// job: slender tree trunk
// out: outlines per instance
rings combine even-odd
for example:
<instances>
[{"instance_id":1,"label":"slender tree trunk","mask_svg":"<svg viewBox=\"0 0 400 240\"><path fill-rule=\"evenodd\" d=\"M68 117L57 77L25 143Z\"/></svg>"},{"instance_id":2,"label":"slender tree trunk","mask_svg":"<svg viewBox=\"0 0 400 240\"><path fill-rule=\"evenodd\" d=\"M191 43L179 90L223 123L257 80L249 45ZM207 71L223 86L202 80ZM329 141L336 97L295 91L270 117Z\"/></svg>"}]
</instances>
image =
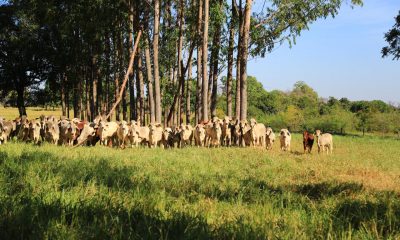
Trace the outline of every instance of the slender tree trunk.
<instances>
[{"instance_id":1,"label":"slender tree trunk","mask_svg":"<svg viewBox=\"0 0 400 240\"><path fill-rule=\"evenodd\" d=\"M86 72L85 76L86 80L85 92L86 102L86 119L89 121L93 120L91 118L90 99L89 93L90 91L90 82L88 74L88 69L86 68L85 72Z\"/></svg>"},{"instance_id":2,"label":"slender tree trunk","mask_svg":"<svg viewBox=\"0 0 400 240\"><path fill-rule=\"evenodd\" d=\"M148 88L150 115L150 123L154 123L155 121L155 106L153 90L153 79L151 62L150 57L150 52L148 39L146 38L145 42L148 44L145 44L145 58L147 74L148 82Z\"/></svg>"},{"instance_id":3,"label":"slender tree trunk","mask_svg":"<svg viewBox=\"0 0 400 240\"><path fill-rule=\"evenodd\" d=\"M139 31L136 38L136 39L132 54L131 55L129 61L128 67L122 83L120 91L117 95L116 97L117 97L115 102L113 106L107 116L108 119L113 113L115 109L119 104L123 97L123 91L125 91L129 76L133 71L133 65L135 56L138 46L142 32L140 29Z\"/></svg>"},{"instance_id":4,"label":"slender tree trunk","mask_svg":"<svg viewBox=\"0 0 400 240\"><path fill-rule=\"evenodd\" d=\"M83 94L82 83L84 80L84 75L82 70L82 77L81 81L78 81L78 96L77 101L79 105L78 110L79 115L75 116L76 117L82 119L84 119L84 115L83 100Z\"/></svg>"},{"instance_id":5,"label":"slender tree trunk","mask_svg":"<svg viewBox=\"0 0 400 240\"><path fill-rule=\"evenodd\" d=\"M102 114L106 114L107 111L108 113L110 102L110 79L111 71L110 67L111 63L110 57L111 53L111 45L108 31L106 31L105 38L105 52L106 62L105 60L106 66L106 70L105 79L106 83L105 98L104 106L102 106Z\"/></svg>"},{"instance_id":6,"label":"slender tree trunk","mask_svg":"<svg viewBox=\"0 0 400 240\"><path fill-rule=\"evenodd\" d=\"M92 58L92 64L91 68L92 74L92 93L91 104L92 118L95 118L93 117L99 113L97 113L98 105L98 96L97 92L98 88L98 84L97 67L97 59L98 57L96 52Z\"/></svg>"},{"instance_id":7,"label":"slender tree trunk","mask_svg":"<svg viewBox=\"0 0 400 240\"><path fill-rule=\"evenodd\" d=\"M154 34L153 39L154 69L154 73L155 95L155 121L159 123L161 123L162 118L161 113L162 115L161 96L160 88L159 71L159 65L158 58L159 50L158 52L159 40L159 31L160 9L160 0L155 0L154 3Z\"/></svg>"},{"instance_id":8,"label":"slender tree trunk","mask_svg":"<svg viewBox=\"0 0 400 240\"><path fill-rule=\"evenodd\" d=\"M192 58L189 63L188 70L188 76L186 90L186 124L190 124L191 112L191 93L192 75Z\"/></svg>"},{"instance_id":9,"label":"slender tree trunk","mask_svg":"<svg viewBox=\"0 0 400 240\"><path fill-rule=\"evenodd\" d=\"M69 93L70 91L69 86L70 86L67 75L66 76L66 80L65 93L66 97L65 95L66 107L66 112L67 114L66 113L67 118L70 118L70 108Z\"/></svg>"},{"instance_id":10,"label":"slender tree trunk","mask_svg":"<svg viewBox=\"0 0 400 240\"><path fill-rule=\"evenodd\" d=\"M135 92L134 94L135 76L133 72L132 72L129 77L129 119L132 120L136 119L135 114L135 107L136 109L135 102ZM134 21L134 17L133 13L135 10L133 6L133 2L132 1L128 1L129 5L129 37L128 41L129 45L129 55L130 57L133 51L133 41ZM134 69L136 69L136 73L138 70L138 62L137 57L134 62Z\"/></svg>"},{"instance_id":11,"label":"slender tree trunk","mask_svg":"<svg viewBox=\"0 0 400 240\"><path fill-rule=\"evenodd\" d=\"M183 97L184 99L185 93L185 78L183 74L183 68L182 70L183 64L182 56L183 46L183 38L184 18L184 4L183 0L180 0L179 15L179 36L178 57L178 72L179 80L182 81L181 85L181 89L178 89L178 91L181 91L179 101L179 107L178 114L179 124L183 124L184 104Z\"/></svg>"},{"instance_id":12,"label":"slender tree trunk","mask_svg":"<svg viewBox=\"0 0 400 240\"><path fill-rule=\"evenodd\" d=\"M233 68L233 61L234 61L233 57L234 47L235 27L235 23L234 18L236 17L234 5L236 0L232 0L232 18L229 27L229 35L228 56L228 60L227 79L226 83L227 111L227 115L228 117L232 117L232 88Z\"/></svg>"},{"instance_id":13,"label":"slender tree trunk","mask_svg":"<svg viewBox=\"0 0 400 240\"><path fill-rule=\"evenodd\" d=\"M116 41L114 45L115 47L115 54L114 63L115 69L114 76L115 76L114 85L115 93L114 97L114 101L117 101L117 97L119 92L120 72L119 57L120 59L120 48L116 46L118 45L120 41L119 39L119 35L117 32L117 37ZM117 105L115 111L116 120L118 121L120 120L120 116L119 105Z\"/></svg>"},{"instance_id":14,"label":"slender tree trunk","mask_svg":"<svg viewBox=\"0 0 400 240\"><path fill-rule=\"evenodd\" d=\"M197 33L197 39L198 43L197 48L197 79L196 100L196 107L195 105L196 111L195 118L196 124L199 123L202 118L202 103L201 105L202 100L201 95L202 97L202 30L203 8L203 0L198 0L198 12Z\"/></svg>"},{"instance_id":15,"label":"slender tree trunk","mask_svg":"<svg viewBox=\"0 0 400 240\"><path fill-rule=\"evenodd\" d=\"M240 119L241 99L241 80L240 82L241 74L241 66L240 68L242 49L241 50L242 43L241 45L242 40L243 30L243 23L242 18L243 20L242 7L242 0L240 0L239 3L239 29L238 42L238 46L236 66L236 90L235 107L235 111L236 119Z\"/></svg>"},{"instance_id":16,"label":"slender tree trunk","mask_svg":"<svg viewBox=\"0 0 400 240\"><path fill-rule=\"evenodd\" d=\"M241 82L241 86L240 90L241 94L241 100L240 119L243 120L247 119L247 60L248 56L249 36L251 18L251 14L252 0L246 0L245 12L244 17L243 30L242 49L241 47L242 52L241 63L240 62L241 72L241 79L240 77Z\"/></svg>"},{"instance_id":17,"label":"slender tree trunk","mask_svg":"<svg viewBox=\"0 0 400 240\"><path fill-rule=\"evenodd\" d=\"M25 104L25 99L24 95L25 89L25 82L24 77L22 77L18 80L20 80L18 86L16 87L17 91L17 105L20 117L25 116L27 116Z\"/></svg>"},{"instance_id":18,"label":"slender tree trunk","mask_svg":"<svg viewBox=\"0 0 400 240\"><path fill-rule=\"evenodd\" d=\"M208 45L208 31L209 9L209 0L204 0L204 18L203 45L202 57L203 63L203 72L202 76L203 80L202 85L202 120L206 122L208 121L208 81L207 77Z\"/></svg>"},{"instance_id":19,"label":"slender tree trunk","mask_svg":"<svg viewBox=\"0 0 400 240\"><path fill-rule=\"evenodd\" d=\"M61 90L60 88L61 94L60 92L61 98L62 114L62 116L66 116L66 108L65 91L65 84L66 86L65 77L66 77L65 73L62 73L61 78Z\"/></svg>"},{"instance_id":20,"label":"slender tree trunk","mask_svg":"<svg viewBox=\"0 0 400 240\"><path fill-rule=\"evenodd\" d=\"M213 64L212 62L213 68L212 90L211 101L211 116L214 117L217 115L216 110L217 105L218 87L218 83L219 63L220 39L221 37L221 23L217 23L216 25L216 29L214 34L213 45L213 53L214 51ZM220 0L218 4L219 10L218 10L222 15L222 4L223 4L222 0Z\"/></svg>"},{"instance_id":21,"label":"slender tree trunk","mask_svg":"<svg viewBox=\"0 0 400 240\"><path fill-rule=\"evenodd\" d=\"M141 120L143 126L145 123L144 124L145 117L145 112L144 107L145 109L144 102L144 79L143 74L142 63L143 59L142 58L142 54L139 54L138 57L138 62L137 81L137 99L139 107L139 111L137 113L137 118Z\"/></svg>"}]
</instances>

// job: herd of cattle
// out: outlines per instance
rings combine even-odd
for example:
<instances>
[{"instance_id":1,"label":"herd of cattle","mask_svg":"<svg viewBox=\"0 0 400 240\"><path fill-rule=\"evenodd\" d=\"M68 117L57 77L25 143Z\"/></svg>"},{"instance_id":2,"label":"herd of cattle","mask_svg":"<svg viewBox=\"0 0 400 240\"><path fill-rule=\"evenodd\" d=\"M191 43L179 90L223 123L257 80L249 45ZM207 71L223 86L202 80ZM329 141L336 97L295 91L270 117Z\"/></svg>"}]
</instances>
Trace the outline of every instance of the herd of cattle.
<instances>
[{"instance_id":1,"label":"herd of cattle","mask_svg":"<svg viewBox=\"0 0 400 240\"><path fill-rule=\"evenodd\" d=\"M182 147L190 145L211 147L226 146L259 146L267 149L271 149L275 141L275 135L272 129L268 127L252 118L250 121L244 120L233 120L228 117L221 119L215 117L211 121L194 126L182 124L176 127L169 127L163 128L161 124L153 123L148 126L141 126L139 122L133 121L129 122L123 121L118 122L108 121L102 116L96 117L92 123L75 118L70 120L62 116L59 120L52 116L41 116L40 118L29 120L24 116L13 120L6 120L0 116L0 144L5 143L9 140L15 137L20 141L29 142L33 142L39 144L45 141L56 145L79 146L84 145L93 146L100 142L100 144L112 147L113 146L124 148L129 144L133 147L142 144L151 147L161 146L165 148L178 147ZM323 152L332 153L333 145L332 135L328 133L322 134L320 130L316 130L315 135L304 131L303 138L304 152L311 152L315 137L318 148L318 152ZM290 151L291 137L291 133L286 129L281 129L279 134L280 148L284 151Z\"/></svg>"}]
</instances>

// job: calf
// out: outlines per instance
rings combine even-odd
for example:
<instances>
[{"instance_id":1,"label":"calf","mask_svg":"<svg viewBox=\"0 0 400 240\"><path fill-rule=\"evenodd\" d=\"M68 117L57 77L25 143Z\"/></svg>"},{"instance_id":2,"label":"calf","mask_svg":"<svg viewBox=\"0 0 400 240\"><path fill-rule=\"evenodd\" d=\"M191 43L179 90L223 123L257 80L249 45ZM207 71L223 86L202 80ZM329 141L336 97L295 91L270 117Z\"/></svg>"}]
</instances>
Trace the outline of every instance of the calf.
<instances>
[{"instance_id":1,"label":"calf","mask_svg":"<svg viewBox=\"0 0 400 240\"><path fill-rule=\"evenodd\" d=\"M314 135L306 131L304 131L303 134L303 142L304 152L305 154L307 150L309 154L310 153L311 153L314 141Z\"/></svg>"},{"instance_id":2,"label":"calf","mask_svg":"<svg viewBox=\"0 0 400 240\"><path fill-rule=\"evenodd\" d=\"M119 125L117 132L117 136L119 144L119 145L121 148L125 148L125 143L129 140L129 136L131 132L131 128L126 121L122 121Z\"/></svg>"},{"instance_id":3,"label":"calf","mask_svg":"<svg viewBox=\"0 0 400 240\"><path fill-rule=\"evenodd\" d=\"M92 145L91 142L95 137L96 139L97 125L93 123L88 123L83 121L79 123L78 123L77 127L80 133L79 137L77 139L77 143L74 147L82 145L87 142L89 144L87 145Z\"/></svg>"},{"instance_id":4,"label":"calf","mask_svg":"<svg viewBox=\"0 0 400 240\"><path fill-rule=\"evenodd\" d=\"M195 145L199 147L200 146L204 146L206 137L206 131L203 124L200 124L196 125L194 132Z\"/></svg>"},{"instance_id":5,"label":"calf","mask_svg":"<svg viewBox=\"0 0 400 240\"><path fill-rule=\"evenodd\" d=\"M281 129L280 134L280 138L281 150L286 151L290 151L291 137L291 136L290 132L286 129Z\"/></svg>"},{"instance_id":6,"label":"calf","mask_svg":"<svg viewBox=\"0 0 400 240\"><path fill-rule=\"evenodd\" d=\"M30 139L34 141L35 144L38 144L41 140L41 134L40 136L41 127L40 120L38 119L34 120L32 120L29 125L30 126L29 131Z\"/></svg>"},{"instance_id":7,"label":"calf","mask_svg":"<svg viewBox=\"0 0 400 240\"><path fill-rule=\"evenodd\" d=\"M209 148L211 146L218 147L220 144L222 132L221 125L219 121L215 121L212 123L208 123L210 124L205 125L206 135L206 144Z\"/></svg>"},{"instance_id":8,"label":"calf","mask_svg":"<svg viewBox=\"0 0 400 240\"><path fill-rule=\"evenodd\" d=\"M268 127L266 130L266 148L269 150L271 150L274 142L275 142L275 138L276 138L274 133L272 129L273 128Z\"/></svg>"},{"instance_id":9,"label":"calf","mask_svg":"<svg viewBox=\"0 0 400 240\"><path fill-rule=\"evenodd\" d=\"M231 135L232 137L230 126L230 119L229 117L225 117L223 120L222 127L221 125L222 131L222 137L221 141L222 145L226 146L230 146L231 144Z\"/></svg>"},{"instance_id":10,"label":"calf","mask_svg":"<svg viewBox=\"0 0 400 240\"><path fill-rule=\"evenodd\" d=\"M50 143L57 145L59 140L60 131L59 126L56 121L47 121L45 125L45 139Z\"/></svg>"},{"instance_id":11,"label":"calf","mask_svg":"<svg viewBox=\"0 0 400 240\"><path fill-rule=\"evenodd\" d=\"M316 130L316 134L315 134L317 142L318 148L318 152L319 154L322 149L322 152L325 152L325 148L326 148L326 152L328 155L329 151L332 155L333 147L333 138L331 134L327 133L322 134L320 130Z\"/></svg>"},{"instance_id":12,"label":"calf","mask_svg":"<svg viewBox=\"0 0 400 240\"><path fill-rule=\"evenodd\" d=\"M149 141L150 147L156 147L160 145L158 144L161 144L163 132L163 127L162 129L161 124L157 123L152 123L151 125L150 123L149 134Z\"/></svg>"},{"instance_id":13,"label":"calf","mask_svg":"<svg viewBox=\"0 0 400 240\"><path fill-rule=\"evenodd\" d=\"M253 146L261 146L265 147L265 143L266 129L265 125L261 123L257 123L257 122L253 117L250 122L251 131L250 129L251 137L251 141Z\"/></svg>"},{"instance_id":14,"label":"calf","mask_svg":"<svg viewBox=\"0 0 400 240\"><path fill-rule=\"evenodd\" d=\"M241 137L241 141L240 145L243 147L247 146L251 146L254 142L252 140L251 126L248 124L247 120L244 120L240 121L240 127Z\"/></svg>"},{"instance_id":15,"label":"calf","mask_svg":"<svg viewBox=\"0 0 400 240\"><path fill-rule=\"evenodd\" d=\"M101 143L106 146L113 146L113 144L115 141L117 137L118 124L115 122L100 122L99 129L99 134Z\"/></svg>"},{"instance_id":16,"label":"calf","mask_svg":"<svg viewBox=\"0 0 400 240\"><path fill-rule=\"evenodd\" d=\"M179 127L180 143L180 147L184 147L186 145L190 145L192 144L193 136L193 128L191 125L187 125L181 124L180 129Z\"/></svg>"},{"instance_id":17,"label":"calf","mask_svg":"<svg viewBox=\"0 0 400 240\"><path fill-rule=\"evenodd\" d=\"M143 127L134 121L132 121L131 125L132 131L131 133L132 139L137 147L139 143L145 143L149 144L150 142L150 131L149 127L143 126Z\"/></svg>"}]
</instances>

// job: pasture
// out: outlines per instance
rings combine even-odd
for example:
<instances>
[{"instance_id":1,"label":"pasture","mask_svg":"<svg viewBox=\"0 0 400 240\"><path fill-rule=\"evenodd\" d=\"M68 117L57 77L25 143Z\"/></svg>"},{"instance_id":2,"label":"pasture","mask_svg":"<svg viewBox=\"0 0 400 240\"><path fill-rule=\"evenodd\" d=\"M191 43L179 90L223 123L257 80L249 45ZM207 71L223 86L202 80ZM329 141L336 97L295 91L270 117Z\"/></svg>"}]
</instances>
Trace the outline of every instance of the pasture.
<instances>
[{"instance_id":1,"label":"pasture","mask_svg":"<svg viewBox=\"0 0 400 240\"><path fill-rule=\"evenodd\" d=\"M267 238L290 239L396 239L400 238L400 141L391 138L334 136L334 155L317 155L315 144L312 154L302 154L302 136L294 134L291 153L279 151L277 142L271 151L259 148L216 148L152 149L144 148L112 149L101 146L72 148L48 145L38 146L22 143L11 143L0 146L0 238L16 239L20 238L99 239L153 238L170 239L192 238L197 239L263 239Z\"/></svg>"}]
</instances>

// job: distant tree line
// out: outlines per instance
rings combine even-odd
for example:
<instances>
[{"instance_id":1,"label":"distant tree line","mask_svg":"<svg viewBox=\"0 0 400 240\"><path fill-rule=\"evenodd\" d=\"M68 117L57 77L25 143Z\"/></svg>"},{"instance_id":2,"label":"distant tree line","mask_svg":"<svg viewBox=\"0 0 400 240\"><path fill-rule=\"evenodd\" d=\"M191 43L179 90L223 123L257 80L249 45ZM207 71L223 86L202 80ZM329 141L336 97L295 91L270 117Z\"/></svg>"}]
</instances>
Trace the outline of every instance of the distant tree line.
<instances>
[{"instance_id":1,"label":"distant tree line","mask_svg":"<svg viewBox=\"0 0 400 240\"><path fill-rule=\"evenodd\" d=\"M260 11L252 14L253 0L102 0L10 0L2 2L0 9L0 94L3 103L17 106L21 115L26 115L26 105L61 106L63 115L69 116L71 111L74 117L91 120L97 115L110 113L114 103L119 101L112 116L118 120L139 119L144 123L157 122L172 125L188 122L206 121L217 114L219 82L223 70L228 70L223 92L225 114L234 118L244 119L256 110L279 114L280 110L273 103L275 98L279 99L278 93L265 99L267 104L252 105L248 92L254 87L247 76L247 63L250 58L262 57L287 40L291 45L305 28L318 19L336 16L342 4L361 5L361 0L344 1L340 0L313 0L297 1L267 0ZM293 105L294 111L302 107Z\"/></svg>"},{"instance_id":2,"label":"distant tree line","mask_svg":"<svg viewBox=\"0 0 400 240\"><path fill-rule=\"evenodd\" d=\"M248 91L249 115L270 126L275 129L288 128L292 131L297 131L321 129L326 132L338 134L345 134L357 132L377 132L391 134L400 134L400 108L392 104L386 103L380 100L364 101L351 101L346 98L337 99L333 97L326 99L322 98L309 86L305 83L300 81L294 85L292 90L287 92L276 90L270 91L266 91L260 82L255 78L250 76L248 80L249 87ZM227 95L223 94L219 97L218 112L219 116L223 116L227 112L224 103ZM224 93L223 88L220 93ZM225 82L226 78L221 80Z\"/></svg>"}]
</instances>

